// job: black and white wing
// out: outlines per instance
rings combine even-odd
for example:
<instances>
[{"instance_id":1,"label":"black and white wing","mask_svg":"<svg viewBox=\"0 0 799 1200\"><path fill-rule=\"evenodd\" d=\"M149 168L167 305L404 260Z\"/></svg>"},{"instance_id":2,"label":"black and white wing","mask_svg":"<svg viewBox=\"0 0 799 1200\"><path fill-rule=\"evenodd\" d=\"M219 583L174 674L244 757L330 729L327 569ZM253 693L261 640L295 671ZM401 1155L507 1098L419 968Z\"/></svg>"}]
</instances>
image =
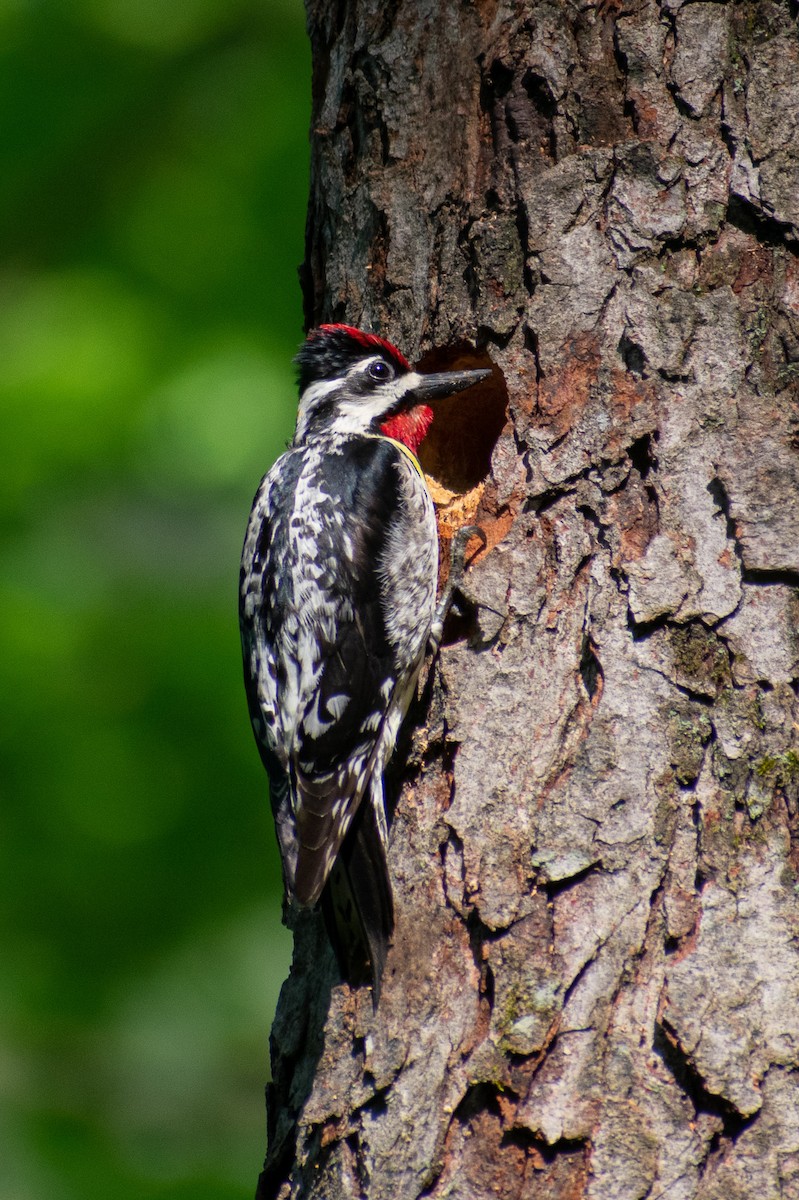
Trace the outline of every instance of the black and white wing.
<instances>
[{"instance_id":1,"label":"black and white wing","mask_svg":"<svg viewBox=\"0 0 799 1200\"><path fill-rule=\"evenodd\" d=\"M255 503L246 541L242 572L241 620L247 688L254 728L272 782L272 798L288 893L303 905L313 905L319 897L364 795L379 796L378 834L386 836L380 780L417 677L435 607L437 544L432 506L422 478L401 451L387 439L364 437L325 447L315 446L289 451L264 480Z\"/></svg>"}]
</instances>

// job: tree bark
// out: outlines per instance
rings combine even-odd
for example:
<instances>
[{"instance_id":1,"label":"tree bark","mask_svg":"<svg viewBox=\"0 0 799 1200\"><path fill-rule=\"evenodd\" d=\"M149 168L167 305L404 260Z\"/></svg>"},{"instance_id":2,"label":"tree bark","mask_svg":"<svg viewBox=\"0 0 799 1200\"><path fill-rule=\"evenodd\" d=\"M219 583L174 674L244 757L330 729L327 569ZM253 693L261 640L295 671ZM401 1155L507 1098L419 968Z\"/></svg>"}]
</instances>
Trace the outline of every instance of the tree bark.
<instances>
[{"instance_id":1,"label":"tree bark","mask_svg":"<svg viewBox=\"0 0 799 1200\"><path fill-rule=\"evenodd\" d=\"M442 533L475 514L490 542L467 576L468 608L436 662L396 761L390 861L398 920L379 1005L339 984L320 921L312 914L295 933L295 962L273 1026L268 1156L260 1197L503 1198L699 1200L799 1197L799 753L797 743L799 568L799 45L796 0L727 3L411 0L309 0L314 69L312 178L305 285L308 323L334 319L373 328L429 363L495 363L495 386L446 408L426 457L442 507Z\"/></svg>"}]
</instances>

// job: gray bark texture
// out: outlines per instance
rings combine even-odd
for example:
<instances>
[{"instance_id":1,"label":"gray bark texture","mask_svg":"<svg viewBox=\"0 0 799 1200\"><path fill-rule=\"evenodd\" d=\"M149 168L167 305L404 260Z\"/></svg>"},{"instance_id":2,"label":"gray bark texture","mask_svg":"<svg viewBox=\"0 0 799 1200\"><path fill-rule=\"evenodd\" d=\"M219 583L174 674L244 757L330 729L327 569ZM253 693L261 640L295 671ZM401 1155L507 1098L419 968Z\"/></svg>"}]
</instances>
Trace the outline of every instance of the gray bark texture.
<instances>
[{"instance_id":1,"label":"gray bark texture","mask_svg":"<svg viewBox=\"0 0 799 1200\"><path fill-rule=\"evenodd\" d=\"M424 460L441 506L441 538L474 515L489 539L467 575L467 612L453 626L413 712L388 782L394 808L390 861L398 922L376 1013L369 992L339 985L323 928L314 914L301 924L273 1032L268 1157L260 1198L634 1200L787 1200L799 1197L799 711L799 45L797 0L724 2L528 0L309 0L314 69L312 178L305 285L308 323L337 319L377 330L428 366L495 364L494 383L440 412Z\"/></svg>"}]
</instances>

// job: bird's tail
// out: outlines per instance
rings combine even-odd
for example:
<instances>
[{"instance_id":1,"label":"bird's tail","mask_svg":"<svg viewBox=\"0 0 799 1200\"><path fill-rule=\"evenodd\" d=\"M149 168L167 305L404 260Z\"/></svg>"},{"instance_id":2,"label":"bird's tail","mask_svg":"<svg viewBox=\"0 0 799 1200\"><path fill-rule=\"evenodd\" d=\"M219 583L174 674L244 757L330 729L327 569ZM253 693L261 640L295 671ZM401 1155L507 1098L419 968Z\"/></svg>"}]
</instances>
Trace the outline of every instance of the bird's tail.
<instances>
[{"instance_id":1,"label":"bird's tail","mask_svg":"<svg viewBox=\"0 0 799 1200\"><path fill-rule=\"evenodd\" d=\"M323 913L343 978L354 987L371 982L375 1007L379 999L383 969L394 926L393 900L387 866L385 842L378 818L375 801L383 805L382 788L379 797L365 796L334 865L322 896Z\"/></svg>"}]
</instances>

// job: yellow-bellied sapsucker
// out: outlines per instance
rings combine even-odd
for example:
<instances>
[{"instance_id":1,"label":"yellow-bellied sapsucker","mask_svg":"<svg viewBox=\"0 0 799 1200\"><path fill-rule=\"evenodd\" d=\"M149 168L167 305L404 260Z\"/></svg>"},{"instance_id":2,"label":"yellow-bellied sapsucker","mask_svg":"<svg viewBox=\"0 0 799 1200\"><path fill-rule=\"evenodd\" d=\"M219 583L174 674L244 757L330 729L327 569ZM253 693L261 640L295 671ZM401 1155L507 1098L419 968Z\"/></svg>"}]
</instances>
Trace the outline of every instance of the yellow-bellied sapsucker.
<instances>
[{"instance_id":1,"label":"yellow-bellied sapsucker","mask_svg":"<svg viewBox=\"0 0 799 1200\"><path fill-rule=\"evenodd\" d=\"M241 569L240 614L246 688L252 725L268 775L287 898L301 907L314 906L321 896L344 975L360 983L369 972L376 994L393 923L393 903L386 862L387 831L382 775L413 693L428 642L439 642L448 595L437 608L438 540L433 506L416 454L433 418L427 402L465 389L491 373L485 369L420 375L388 341L345 325L324 325L312 331L297 355L300 400L294 440L263 480L256 495L246 535Z\"/></svg>"}]
</instances>

